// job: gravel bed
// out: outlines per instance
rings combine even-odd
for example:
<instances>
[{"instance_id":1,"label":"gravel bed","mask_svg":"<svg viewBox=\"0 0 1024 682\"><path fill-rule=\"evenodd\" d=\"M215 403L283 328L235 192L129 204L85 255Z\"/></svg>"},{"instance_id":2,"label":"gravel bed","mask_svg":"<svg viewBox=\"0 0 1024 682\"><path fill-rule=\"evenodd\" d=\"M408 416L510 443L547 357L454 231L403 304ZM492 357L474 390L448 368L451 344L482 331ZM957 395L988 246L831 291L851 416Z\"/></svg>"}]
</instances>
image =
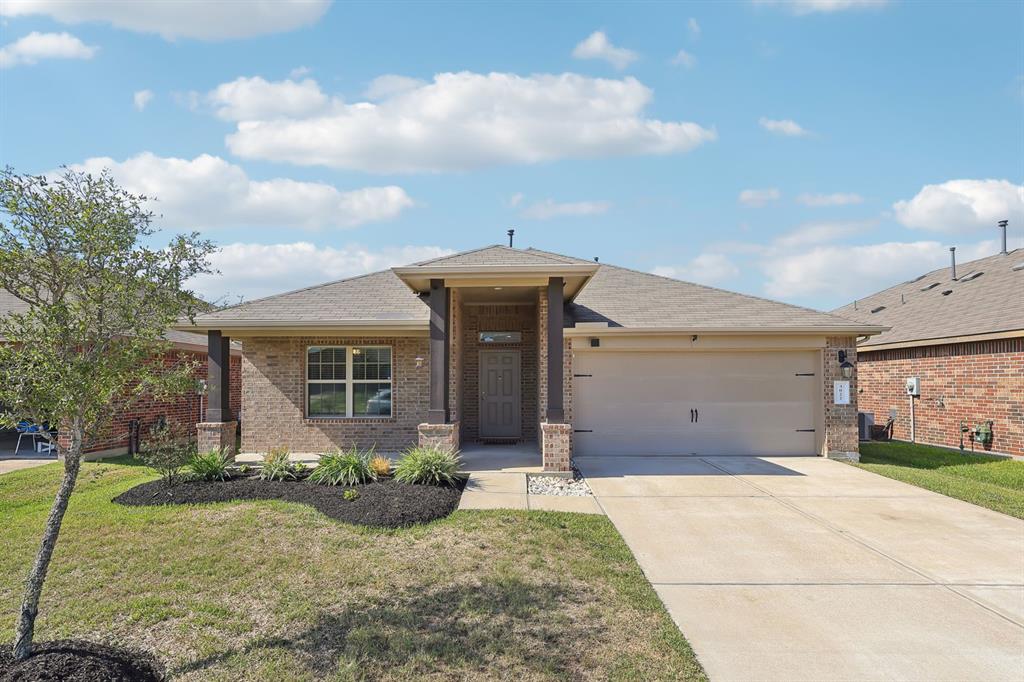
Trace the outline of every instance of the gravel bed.
<instances>
[{"instance_id":1,"label":"gravel bed","mask_svg":"<svg viewBox=\"0 0 1024 682\"><path fill-rule=\"evenodd\" d=\"M589 496L593 494L586 482L574 469L574 478L568 478L545 476L528 476L528 493L536 495L575 496Z\"/></svg>"},{"instance_id":2,"label":"gravel bed","mask_svg":"<svg viewBox=\"0 0 1024 682\"><path fill-rule=\"evenodd\" d=\"M447 516L457 508L465 482L461 480L457 486L441 486L400 483L390 479L348 487L320 485L305 481L263 481L252 475L224 481L191 481L178 483L169 489L161 480L148 482L134 487L113 499L115 503L131 506L143 506L274 499L308 504L331 518L350 523L369 526L402 527L430 521ZM342 496L346 490L355 490L359 497L348 501Z\"/></svg>"}]
</instances>

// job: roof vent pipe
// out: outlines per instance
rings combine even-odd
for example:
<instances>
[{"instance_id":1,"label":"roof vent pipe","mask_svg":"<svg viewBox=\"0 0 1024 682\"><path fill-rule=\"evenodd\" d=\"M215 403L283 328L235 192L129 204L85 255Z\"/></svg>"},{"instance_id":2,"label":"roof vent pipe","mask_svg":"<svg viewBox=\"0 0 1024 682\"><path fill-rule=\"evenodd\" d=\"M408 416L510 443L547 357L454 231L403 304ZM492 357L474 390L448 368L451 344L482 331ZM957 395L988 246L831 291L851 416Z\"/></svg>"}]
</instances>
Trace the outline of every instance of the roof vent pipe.
<instances>
[{"instance_id":1,"label":"roof vent pipe","mask_svg":"<svg viewBox=\"0 0 1024 682\"><path fill-rule=\"evenodd\" d=\"M513 248L513 239L515 231L514 229L508 229L507 233L509 240L509 248Z\"/></svg>"},{"instance_id":2,"label":"roof vent pipe","mask_svg":"<svg viewBox=\"0 0 1024 682\"><path fill-rule=\"evenodd\" d=\"M957 280L956 269L956 262L955 255L956 247L950 247L951 261L951 270L952 280L955 281Z\"/></svg>"},{"instance_id":3,"label":"roof vent pipe","mask_svg":"<svg viewBox=\"0 0 1024 682\"><path fill-rule=\"evenodd\" d=\"M1001 229L1001 245L1002 247L1000 253L1004 255L1008 254L1007 245L1007 232L1008 220L1005 219L998 221L998 224Z\"/></svg>"}]
</instances>

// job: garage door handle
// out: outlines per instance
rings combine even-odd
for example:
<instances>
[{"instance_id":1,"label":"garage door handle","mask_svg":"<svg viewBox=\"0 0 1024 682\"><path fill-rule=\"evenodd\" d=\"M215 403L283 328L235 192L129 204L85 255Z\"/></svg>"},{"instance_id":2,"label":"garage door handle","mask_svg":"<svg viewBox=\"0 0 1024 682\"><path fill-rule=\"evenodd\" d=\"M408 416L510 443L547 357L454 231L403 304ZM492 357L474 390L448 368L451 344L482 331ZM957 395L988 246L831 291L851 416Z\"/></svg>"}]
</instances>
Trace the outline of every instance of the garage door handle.
<instances>
[{"instance_id":1,"label":"garage door handle","mask_svg":"<svg viewBox=\"0 0 1024 682\"><path fill-rule=\"evenodd\" d=\"M695 409L694 412L695 418L695 422L699 422L699 410Z\"/></svg>"},{"instance_id":2,"label":"garage door handle","mask_svg":"<svg viewBox=\"0 0 1024 682\"><path fill-rule=\"evenodd\" d=\"M815 432L815 429L797 429L794 431L799 432Z\"/></svg>"},{"instance_id":3,"label":"garage door handle","mask_svg":"<svg viewBox=\"0 0 1024 682\"><path fill-rule=\"evenodd\" d=\"M691 423L695 422L694 421L694 410L692 407L690 410Z\"/></svg>"}]
</instances>

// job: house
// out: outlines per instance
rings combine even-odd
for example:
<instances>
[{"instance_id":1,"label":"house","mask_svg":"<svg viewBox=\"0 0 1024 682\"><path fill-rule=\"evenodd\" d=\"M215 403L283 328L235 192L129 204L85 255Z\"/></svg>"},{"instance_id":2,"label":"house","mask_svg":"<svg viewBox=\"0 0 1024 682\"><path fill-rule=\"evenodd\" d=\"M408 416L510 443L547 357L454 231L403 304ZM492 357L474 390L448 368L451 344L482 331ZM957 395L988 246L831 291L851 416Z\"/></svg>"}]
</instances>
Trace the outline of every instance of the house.
<instances>
[{"instance_id":1,"label":"house","mask_svg":"<svg viewBox=\"0 0 1024 682\"><path fill-rule=\"evenodd\" d=\"M135 402L130 408L116 415L103 437L89 444L84 450L90 459L121 455L130 451L132 424L137 424L141 438L159 421L190 426L202 420L204 396L197 390L183 395L176 399L162 401L145 397ZM207 376L207 338L200 334L171 330L164 335L174 351L157 361L167 364L178 362L182 355L199 363L195 373L197 382ZM28 305L5 290L0 289L0 317L16 312L27 311ZM230 381L240 393L241 347L233 347L231 351L231 369ZM237 397L234 404L235 411L240 409L240 403ZM59 432L57 438L67 438Z\"/></svg>"},{"instance_id":2,"label":"house","mask_svg":"<svg viewBox=\"0 0 1024 682\"><path fill-rule=\"evenodd\" d=\"M893 418L892 435L897 439L958 448L962 441L965 447L1013 455L1024 455L1024 248L937 270L834 310L834 314L866 323L888 326L889 330L862 340L858 345L859 369L859 407L880 425ZM906 379L919 378L919 395L908 396Z\"/></svg>"},{"instance_id":3,"label":"house","mask_svg":"<svg viewBox=\"0 0 1024 682\"><path fill-rule=\"evenodd\" d=\"M229 337L243 339L241 451L258 454L277 446L312 455L351 444L393 452L417 443L453 448L469 442L535 442L545 470L566 471L571 455L728 454L856 456L858 445L855 362L857 337L880 333L882 326L541 250L491 246L260 299L196 317L195 326L183 322L178 329L206 332L211 350L223 347ZM231 446L235 425L226 378L211 372L207 422L198 426L204 447Z\"/></svg>"}]
</instances>

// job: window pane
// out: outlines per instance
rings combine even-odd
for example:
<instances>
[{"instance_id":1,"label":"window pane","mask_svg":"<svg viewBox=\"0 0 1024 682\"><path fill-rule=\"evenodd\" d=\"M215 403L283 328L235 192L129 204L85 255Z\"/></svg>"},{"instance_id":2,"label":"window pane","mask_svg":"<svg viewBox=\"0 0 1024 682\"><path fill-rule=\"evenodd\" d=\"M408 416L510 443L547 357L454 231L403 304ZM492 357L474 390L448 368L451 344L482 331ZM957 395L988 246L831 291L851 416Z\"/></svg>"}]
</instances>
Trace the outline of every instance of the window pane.
<instances>
[{"instance_id":1,"label":"window pane","mask_svg":"<svg viewBox=\"0 0 1024 682\"><path fill-rule=\"evenodd\" d=\"M346 388L344 384L308 384L309 396L309 417L344 417L346 413Z\"/></svg>"},{"instance_id":2,"label":"window pane","mask_svg":"<svg viewBox=\"0 0 1024 682\"><path fill-rule=\"evenodd\" d=\"M321 368L319 364L314 364L310 363L308 367L308 379L317 380L321 378Z\"/></svg>"},{"instance_id":3,"label":"window pane","mask_svg":"<svg viewBox=\"0 0 1024 682\"><path fill-rule=\"evenodd\" d=\"M353 349L353 379L358 381L365 380L373 381L383 379L391 379L391 349L376 347L358 347Z\"/></svg>"},{"instance_id":4,"label":"window pane","mask_svg":"<svg viewBox=\"0 0 1024 682\"><path fill-rule=\"evenodd\" d=\"M392 408L391 397L392 393L390 384L380 383L365 383L361 384L353 384L353 416L390 416Z\"/></svg>"},{"instance_id":5,"label":"window pane","mask_svg":"<svg viewBox=\"0 0 1024 682\"><path fill-rule=\"evenodd\" d=\"M517 343L521 342L522 336L521 332L515 331L483 331L479 333L479 339L481 343Z\"/></svg>"}]
</instances>

